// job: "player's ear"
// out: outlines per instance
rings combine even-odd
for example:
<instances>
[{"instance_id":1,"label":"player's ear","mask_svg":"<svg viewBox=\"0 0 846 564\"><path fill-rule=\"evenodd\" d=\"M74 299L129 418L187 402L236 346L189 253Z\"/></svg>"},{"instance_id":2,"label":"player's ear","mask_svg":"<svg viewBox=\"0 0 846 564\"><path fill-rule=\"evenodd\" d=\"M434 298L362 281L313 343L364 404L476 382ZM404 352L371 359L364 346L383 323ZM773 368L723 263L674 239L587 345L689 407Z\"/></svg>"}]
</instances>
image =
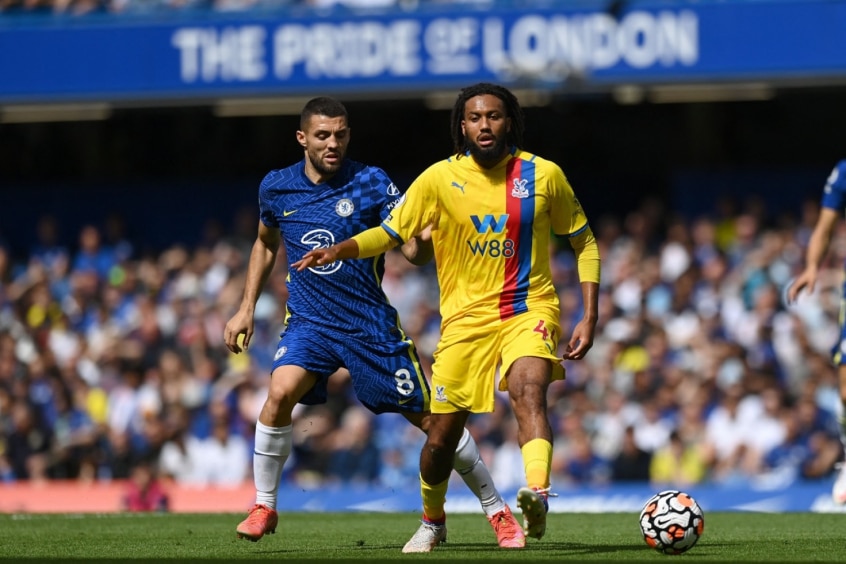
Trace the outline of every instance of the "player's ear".
<instances>
[{"instance_id":1,"label":"player's ear","mask_svg":"<svg viewBox=\"0 0 846 564\"><path fill-rule=\"evenodd\" d=\"M296 133L296 137L299 144L305 149L307 145L306 140L306 135L304 131L298 130Z\"/></svg>"}]
</instances>

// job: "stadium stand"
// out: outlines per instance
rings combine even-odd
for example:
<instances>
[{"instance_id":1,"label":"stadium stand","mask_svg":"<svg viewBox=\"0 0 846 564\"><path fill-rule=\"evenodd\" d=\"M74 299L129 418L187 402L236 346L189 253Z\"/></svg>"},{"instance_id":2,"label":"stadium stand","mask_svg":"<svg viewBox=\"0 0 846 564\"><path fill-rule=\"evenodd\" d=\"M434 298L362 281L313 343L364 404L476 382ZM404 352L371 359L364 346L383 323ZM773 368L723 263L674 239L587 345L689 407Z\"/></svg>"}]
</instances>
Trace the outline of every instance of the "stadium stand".
<instances>
[{"instance_id":1,"label":"stadium stand","mask_svg":"<svg viewBox=\"0 0 846 564\"><path fill-rule=\"evenodd\" d=\"M834 303L846 234L841 233L821 289L794 309L785 308L780 290L797 270L815 211L810 203L802 217L780 218L778 225L753 206L721 219L705 216L682 222L650 202L621 219L603 217L596 229L604 258L601 319L595 348L584 363L570 363L567 382L550 390L556 440L555 483L609 483L629 429L633 446L657 463L648 469L655 482L686 481L820 480L829 477L840 452L836 426L836 380L826 354L837 333ZM4 263L0 328L0 466L5 481L74 479L90 482L128 477L137 464L156 462L165 476L181 482L234 484L248 477L252 433L285 305L284 265L259 303L257 333L248 357L229 356L220 342L224 320L237 304L246 261L245 243L224 237L193 249L174 246L154 256L134 256L127 241L103 242L97 225L83 227L76 244L51 239L51 217L39 221L42 238L24 263ZM404 440L396 440L396 422L388 416L371 420L357 406L344 373L333 376L332 400L325 406L297 409L294 456L283 480L300 485L355 480L374 485L412 485L416 478L416 460L421 439L412 428ZM438 334L437 285L430 268L416 269L393 253L388 256L385 287L428 366ZM519 483L521 468L515 468L513 419L504 400L492 416L474 416L470 426L504 489ZM336 471L344 448L362 425L372 425L372 447L380 453L377 468L353 475ZM566 329L579 315L572 254L563 249L556 255L555 274L563 305L562 323ZM658 472L657 461L673 444L704 468L691 477L683 464Z\"/></svg>"},{"instance_id":2,"label":"stadium stand","mask_svg":"<svg viewBox=\"0 0 846 564\"><path fill-rule=\"evenodd\" d=\"M112 214L100 192L81 203L79 193L59 182L50 195L64 203L60 214L38 213L38 203L9 192L0 212L0 376L0 488L23 484L53 492L57 508L68 491L101 491L104 511L117 506L134 471L149 467L166 483L188 486L169 497L170 508L241 510L225 504L227 487L248 493L252 429L262 402L286 301L284 261L277 261L277 270L258 304L256 332L248 355L230 356L221 342L224 323L238 305L256 218L250 208L226 223L181 226L197 236L188 242L164 227L179 222L178 210L191 206L189 190L171 192L157 223L139 214L128 221ZM788 308L781 291L799 269L818 210L816 196L798 205L770 183L780 170L747 183L767 186L769 198L725 198L703 207L703 197L719 178L702 174L682 185L676 207L648 197L612 211L590 208L603 259L600 319L594 349L583 363L568 363L568 379L549 390L556 440L553 485L560 487L602 487L627 481L659 485L767 487L773 489L828 483L843 452L837 437L837 379L828 357L836 338L840 270L846 258L846 229L838 232L817 292ZM349 484L416 491L420 433L386 414L372 420L358 408L344 371L333 376L329 404L295 410L295 447L282 481L301 489ZM208 11L311 10L304 2L193 2L1 0L3 24L16 17L79 14L111 22L133 13L181 13L189 23L204 22ZM429 367L438 335L437 286L432 268L412 268L396 253L387 256L384 288ZM509 490L522 482L513 418L503 397L494 414L473 417L469 425L501 489ZM553 262L565 331L577 320L580 306L572 253L560 247ZM567 7L706 6L725 4L771 4L776 0L599 2L571 0ZM604 122L589 136L578 130L579 142L608 148L617 137ZM339 470L351 459L350 436L371 463L353 475ZM706 127L712 114L691 112L684 117L712 133L702 144L725 142ZM754 162L757 139L745 129L746 137L724 151L741 150ZM401 12L451 4L390 2ZM190 487L223 488L218 496L198 493ZM27 219L36 213L25 234L14 216ZM153 151L144 166L167 160ZM605 153L588 165L601 170ZM145 190L156 199L157 178ZM63 95L52 82L46 96ZM631 196L620 187L608 198ZM801 200L808 184L795 182ZM809 136L793 142L805 145L816 141ZM493 2L503 10L518 3ZM146 193L142 182L131 197ZM158 102L134 91L147 104Z\"/></svg>"}]
</instances>

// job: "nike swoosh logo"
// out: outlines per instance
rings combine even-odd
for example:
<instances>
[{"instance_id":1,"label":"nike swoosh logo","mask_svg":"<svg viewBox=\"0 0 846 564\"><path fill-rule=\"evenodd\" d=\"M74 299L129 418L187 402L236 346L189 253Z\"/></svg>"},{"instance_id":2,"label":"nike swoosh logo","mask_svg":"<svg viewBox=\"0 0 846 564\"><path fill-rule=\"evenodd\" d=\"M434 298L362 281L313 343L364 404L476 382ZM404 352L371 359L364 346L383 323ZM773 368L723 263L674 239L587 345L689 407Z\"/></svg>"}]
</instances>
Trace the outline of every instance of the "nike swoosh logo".
<instances>
[{"instance_id":1,"label":"nike swoosh logo","mask_svg":"<svg viewBox=\"0 0 846 564\"><path fill-rule=\"evenodd\" d=\"M413 397L409 397L409 398L400 399L398 402L399 405L404 405L413 400L414 399Z\"/></svg>"},{"instance_id":2,"label":"nike swoosh logo","mask_svg":"<svg viewBox=\"0 0 846 564\"><path fill-rule=\"evenodd\" d=\"M284 210L283 212L283 216L286 217L287 217L297 212L299 210L293 210L287 211L289 210Z\"/></svg>"}]
</instances>

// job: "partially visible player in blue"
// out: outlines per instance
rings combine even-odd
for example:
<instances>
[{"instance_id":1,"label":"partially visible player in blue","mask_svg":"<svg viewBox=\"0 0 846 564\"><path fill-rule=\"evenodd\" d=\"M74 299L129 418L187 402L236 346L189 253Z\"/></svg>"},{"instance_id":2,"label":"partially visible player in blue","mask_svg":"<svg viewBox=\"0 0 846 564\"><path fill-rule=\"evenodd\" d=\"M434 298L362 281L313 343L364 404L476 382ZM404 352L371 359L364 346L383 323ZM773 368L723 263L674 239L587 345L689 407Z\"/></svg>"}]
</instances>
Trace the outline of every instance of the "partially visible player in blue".
<instances>
[{"instance_id":1,"label":"partially visible player in blue","mask_svg":"<svg viewBox=\"0 0 846 564\"><path fill-rule=\"evenodd\" d=\"M256 425L253 467L257 493L255 506L236 530L238 537L256 541L267 533L274 533L278 523L277 496L283 467L292 448L292 410L297 403L314 404L327 401L327 379L341 367L348 369L357 398L374 413L398 412L424 431L428 430L430 390L412 342L403 332L397 312L389 303L381 287L385 256L360 260L345 260L299 272L289 267L310 250L328 247L371 227L380 225L403 195L382 169L345 159L350 133L346 108L333 98L319 97L305 104L296 137L304 151L304 160L287 168L269 172L259 188L260 221L249 261L243 299L238 312L225 324L224 341L233 354L248 348L253 334L255 304L275 264L280 244L284 242L288 265L287 285L289 292L285 324L273 363L268 395ZM472 438L465 428L453 465L480 501L502 547L519 548L525 546L524 532L497 490ZM425 264L433 255L431 241L425 236L411 240L401 248L406 258L416 264Z\"/></svg>"},{"instance_id":2,"label":"partially visible player in blue","mask_svg":"<svg viewBox=\"0 0 846 564\"><path fill-rule=\"evenodd\" d=\"M814 291L818 279L819 269L828 252L836 226L846 211L846 160L840 160L829 175L823 190L820 213L806 251L805 269L788 289L788 302L793 303L804 288L810 293ZM832 349L833 361L837 368L841 401L840 425L842 442L846 448L846 281L842 289L840 320L841 332L839 340ZM833 500L839 504L846 504L846 462L841 467L832 489Z\"/></svg>"}]
</instances>

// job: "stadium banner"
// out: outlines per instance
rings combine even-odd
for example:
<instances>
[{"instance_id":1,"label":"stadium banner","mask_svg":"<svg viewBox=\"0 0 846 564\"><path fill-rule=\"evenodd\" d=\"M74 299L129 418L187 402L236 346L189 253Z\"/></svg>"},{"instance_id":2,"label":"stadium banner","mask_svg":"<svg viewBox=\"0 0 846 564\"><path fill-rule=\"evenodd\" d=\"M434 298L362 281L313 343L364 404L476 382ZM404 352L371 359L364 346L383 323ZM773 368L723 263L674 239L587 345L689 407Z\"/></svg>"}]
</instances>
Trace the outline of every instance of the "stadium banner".
<instances>
[{"instance_id":1,"label":"stadium banner","mask_svg":"<svg viewBox=\"0 0 846 564\"><path fill-rule=\"evenodd\" d=\"M124 497L130 485L128 481L116 480L101 482L57 481L0 483L0 513L11 514L42 513L109 513L122 511ZM846 506L835 505L831 497L831 479L812 482L796 482L775 488L746 485L724 486L711 484L677 488L693 496L705 512L716 511L844 513ZM419 513L420 498L417 484L411 483L406 489L369 487L360 485L340 485L306 488L283 484L279 491L279 507L281 511L325 512L360 512ZM552 489L559 495L549 499L551 513L638 513L649 498L659 491L670 488L640 483L630 485L614 484L603 487L566 486ZM247 512L255 502L255 490L252 482L230 487L180 485L166 481L165 488L169 498L169 511L177 513L228 512ZM447 513L479 513L480 505L476 498L461 481L451 485L446 506ZM502 492L506 500L515 500L517 491L509 489Z\"/></svg>"},{"instance_id":2,"label":"stadium banner","mask_svg":"<svg viewBox=\"0 0 846 564\"><path fill-rule=\"evenodd\" d=\"M846 76L846 0L762 0L754 2L646 2L621 5L619 12L609 12L598 3L574 3L564 7L510 8L504 3L483 11L461 3L461 10L445 2L411 11L396 10L367 13L334 10L324 13L294 11L223 13L193 11L175 14L41 17L9 16L0 17L0 103L83 100L90 101L208 99L227 97L286 96L339 92L389 98L405 92L417 96L433 90L453 89L483 80L533 87L599 89L622 84L642 85L762 80L831 80Z\"/></svg>"}]
</instances>

